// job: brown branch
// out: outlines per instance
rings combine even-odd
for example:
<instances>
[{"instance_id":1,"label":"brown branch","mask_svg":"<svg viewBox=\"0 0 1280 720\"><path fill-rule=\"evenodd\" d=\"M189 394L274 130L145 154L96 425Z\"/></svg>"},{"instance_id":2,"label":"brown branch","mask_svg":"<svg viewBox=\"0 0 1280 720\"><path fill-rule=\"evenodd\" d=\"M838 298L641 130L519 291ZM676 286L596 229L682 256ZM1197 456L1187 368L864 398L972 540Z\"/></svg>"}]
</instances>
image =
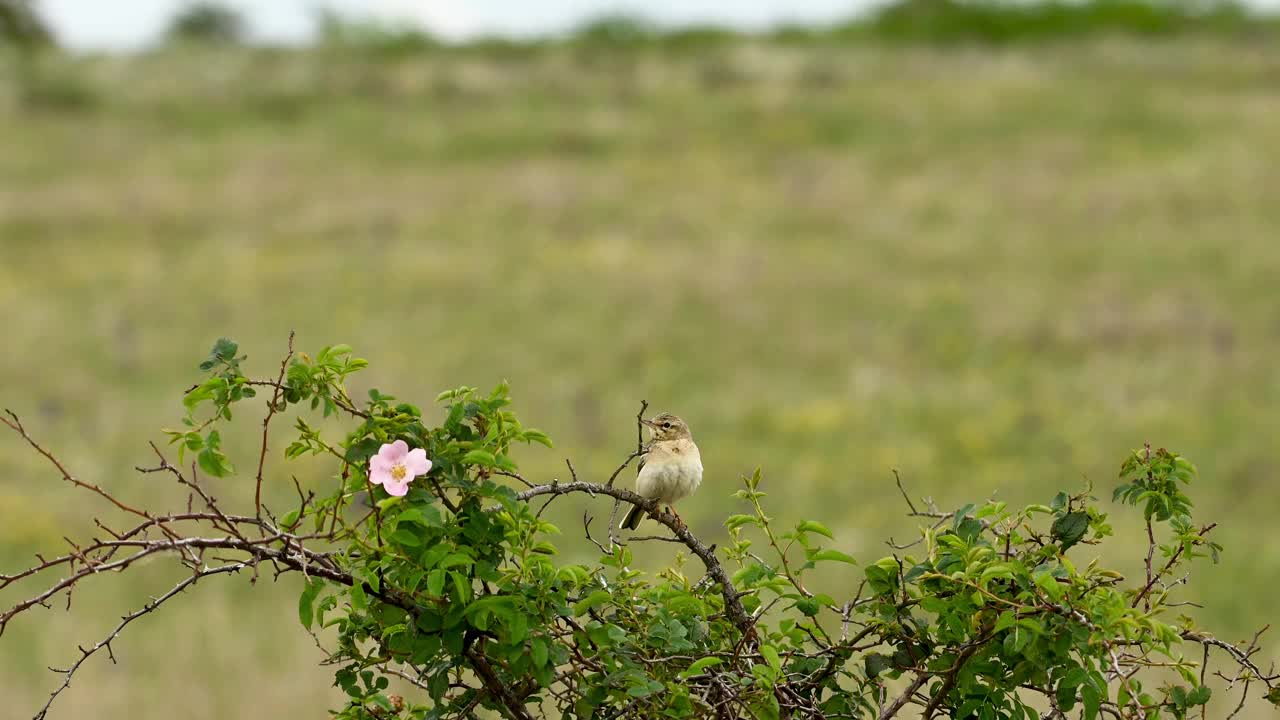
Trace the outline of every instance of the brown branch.
<instances>
[{"instance_id":1,"label":"brown branch","mask_svg":"<svg viewBox=\"0 0 1280 720\"><path fill-rule=\"evenodd\" d=\"M959 673L963 666L986 642L978 641L973 643L959 654L955 663L945 674L942 684L934 695L922 714L922 718L929 720L946 699L951 690L955 687Z\"/></svg>"},{"instance_id":2,"label":"brown branch","mask_svg":"<svg viewBox=\"0 0 1280 720\"><path fill-rule=\"evenodd\" d=\"M878 720L887 720L894 717L912 698L917 690L929 679L930 675L923 673L919 673L908 687L888 705L884 707L878 716Z\"/></svg>"},{"instance_id":3,"label":"brown branch","mask_svg":"<svg viewBox=\"0 0 1280 720\"><path fill-rule=\"evenodd\" d=\"M609 477L605 485L611 488L619 474L637 458L643 455L647 452L647 448L643 440L643 415L648 406L647 401L642 400L640 408L636 416L637 436L637 447L614 471Z\"/></svg>"},{"instance_id":4,"label":"brown branch","mask_svg":"<svg viewBox=\"0 0 1280 720\"><path fill-rule=\"evenodd\" d=\"M467 648L465 652L466 656L487 690L495 697L499 699L510 716L516 720L534 720L510 687L499 678L482 651L473 646Z\"/></svg>"},{"instance_id":5,"label":"brown branch","mask_svg":"<svg viewBox=\"0 0 1280 720\"><path fill-rule=\"evenodd\" d=\"M352 575L337 568L329 555L299 548L293 549L289 543L297 537L280 533L251 541L240 537L205 538L193 537L175 539L98 541L89 550L136 547L139 551L114 561L88 564L33 597L18 603L0 615L0 635L15 616L37 605L45 605L55 594L74 586L85 577L106 572L123 570L142 559L159 553L172 552L179 554L194 549L218 549L242 552L250 556L247 564L263 561L277 563L305 574L321 577L349 586L356 582ZM383 601L411 611L415 608L412 602L384 590L376 591L366 587L366 591ZM58 564L56 560L43 563L38 571L46 570ZM282 543L284 548L269 547L275 543Z\"/></svg>"},{"instance_id":6,"label":"brown branch","mask_svg":"<svg viewBox=\"0 0 1280 720\"><path fill-rule=\"evenodd\" d=\"M226 516L218 506L215 498L209 495L193 480L188 480L181 470L171 464L163 453L154 443L150 442L150 446L160 461L160 465L155 468L147 468L137 467L136 470L144 474L163 471L168 472L181 484L189 487L200 496L208 508L216 514L228 532L239 535L235 524ZM256 522L261 523L261 517L259 513Z\"/></svg>"},{"instance_id":7,"label":"brown branch","mask_svg":"<svg viewBox=\"0 0 1280 720\"><path fill-rule=\"evenodd\" d=\"M643 507L653 519L668 527L679 540L702 561L708 573L720 586L726 615L743 635L744 639L754 639L755 635L752 621L741 602L742 593L737 590L715 554L715 545L708 546L692 534L686 526L675 515L660 510L658 501L624 489L580 481L538 486L517 494L516 498L523 501L534 497L551 494L558 495L581 493L592 495L604 495Z\"/></svg>"},{"instance_id":8,"label":"brown branch","mask_svg":"<svg viewBox=\"0 0 1280 720\"><path fill-rule=\"evenodd\" d=\"M1136 595L1131 603L1131 607L1136 608L1141 601L1145 598L1155 585L1175 564L1183 552L1185 545L1180 545L1169 558L1161 569L1153 574L1151 570L1152 553L1155 549L1150 520L1148 519L1147 528L1150 545L1148 550L1147 565L1147 581L1145 585ZM1212 523L1201 528L1197 537L1202 540L1211 531L1217 527L1217 523ZM1145 608L1150 609L1149 602Z\"/></svg>"},{"instance_id":9,"label":"brown branch","mask_svg":"<svg viewBox=\"0 0 1280 720\"><path fill-rule=\"evenodd\" d=\"M279 409L279 404L283 386L283 381L288 363L294 353L294 341L295 333L291 329L288 339L288 351L281 363L278 377L268 407L268 412L263 421L263 427L259 461L256 475L255 494L255 514L260 520L262 516L261 491L268 440L269 424Z\"/></svg>"},{"instance_id":10,"label":"brown branch","mask_svg":"<svg viewBox=\"0 0 1280 720\"><path fill-rule=\"evenodd\" d=\"M15 431L33 448L55 466L63 479L77 486L95 493L108 501L121 510L143 518L151 518L147 512L137 509L123 503L97 485L80 480L71 475L59 460L49 451L36 442L28 433L18 417L13 411L6 409L5 412L10 418L0 417L0 421Z\"/></svg>"},{"instance_id":11,"label":"brown branch","mask_svg":"<svg viewBox=\"0 0 1280 720\"><path fill-rule=\"evenodd\" d=\"M101 557L89 558L91 564L95 565L98 572L102 571L101 564L112 557L115 550L127 546L119 542L114 543L95 541L93 544L72 553L46 560L38 556L40 564L14 574L6 575L0 572L0 590L16 581L50 569L56 566L86 559L87 554L105 549L110 551ZM101 525L116 541L126 541L161 523L192 521L209 522L214 528L218 527L219 519L229 522L258 526L259 522L253 518L245 516L192 512L154 517L123 533L117 533ZM127 545L136 548L137 543Z\"/></svg>"},{"instance_id":12,"label":"brown branch","mask_svg":"<svg viewBox=\"0 0 1280 720\"><path fill-rule=\"evenodd\" d=\"M1261 670L1249 657L1255 650L1242 650L1231 644L1216 638L1206 633L1199 633L1191 631L1185 631L1180 635L1184 639L1219 648L1232 658L1237 664L1249 670L1258 679L1265 683L1268 688L1274 687L1276 681L1280 679L1280 675L1275 674L1269 675Z\"/></svg>"},{"instance_id":13,"label":"brown branch","mask_svg":"<svg viewBox=\"0 0 1280 720\"><path fill-rule=\"evenodd\" d=\"M228 565L202 570L180 582L162 596L155 598L138 610L122 617L121 622L103 639L88 649L81 647L81 656L75 663L65 670L57 671L63 673L63 683L51 693L43 708L34 716L34 720L44 720L50 708L59 695L68 688L74 675L88 658L104 648L111 654L110 645L131 622L144 615L154 611L162 604L174 597L204 577L225 573L234 573L246 567L248 563L234 563Z\"/></svg>"}]
</instances>

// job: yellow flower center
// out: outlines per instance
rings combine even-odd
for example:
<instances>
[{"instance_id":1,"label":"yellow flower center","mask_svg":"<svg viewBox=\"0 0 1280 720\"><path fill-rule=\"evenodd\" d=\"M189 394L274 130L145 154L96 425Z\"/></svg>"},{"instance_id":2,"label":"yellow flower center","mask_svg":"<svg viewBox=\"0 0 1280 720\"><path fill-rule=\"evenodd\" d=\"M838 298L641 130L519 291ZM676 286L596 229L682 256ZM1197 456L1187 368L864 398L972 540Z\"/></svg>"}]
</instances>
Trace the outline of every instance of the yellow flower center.
<instances>
[{"instance_id":1,"label":"yellow flower center","mask_svg":"<svg viewBox=\"0 0 1280 720\"><path fill-rule=\"evenodd\" d=\"M401 465L396 465L391 469L390 473L393 479L397 481L403 480L407 474L407 470L405 466Z\"/></svg>"}]
</instances>

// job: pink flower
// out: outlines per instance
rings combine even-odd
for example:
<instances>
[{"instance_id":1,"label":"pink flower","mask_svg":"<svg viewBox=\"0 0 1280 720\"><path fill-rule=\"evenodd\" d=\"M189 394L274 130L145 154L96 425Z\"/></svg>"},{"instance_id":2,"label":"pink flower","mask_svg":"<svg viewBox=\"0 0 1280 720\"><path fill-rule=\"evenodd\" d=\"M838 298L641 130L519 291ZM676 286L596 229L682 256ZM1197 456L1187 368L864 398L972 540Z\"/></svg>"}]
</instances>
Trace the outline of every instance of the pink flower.
<instances>
[{"instance_id":1,"label":"pink flower","mask_svg":"<svg viewBox=\"0 0 1280 720\"><path fill-rule=\"evenodd\" d=\"M383 444L378 453L370 458L369 465L370 469L369 478L372 483L382 485L388 494L395 496L403 496L407 493L409 483L417 476L426 474L432 468L432 463L426 456L425 450L418 448L410 450L404 440L397 440L391 443Z\"/></svg>"}]
</instances>

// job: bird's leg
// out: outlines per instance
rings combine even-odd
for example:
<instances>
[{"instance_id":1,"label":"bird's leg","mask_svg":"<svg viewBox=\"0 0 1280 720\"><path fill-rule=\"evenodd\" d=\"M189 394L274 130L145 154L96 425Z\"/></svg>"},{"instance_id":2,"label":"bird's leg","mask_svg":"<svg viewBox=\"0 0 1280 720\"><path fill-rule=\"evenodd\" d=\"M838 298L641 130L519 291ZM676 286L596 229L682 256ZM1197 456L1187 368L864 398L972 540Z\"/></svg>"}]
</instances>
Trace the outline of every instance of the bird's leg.
<instances>
[{"instance_id":1,"label":"bird's leg","mask_svg":"<svg viewBox=\"0 0 1280 720\"><path fill-rule=\"evenodd\" d=\"M687 525L675 509L673 505L668 505L667 509L675 518L679 526L687 529Z\"/></svg>"}]
</instances>

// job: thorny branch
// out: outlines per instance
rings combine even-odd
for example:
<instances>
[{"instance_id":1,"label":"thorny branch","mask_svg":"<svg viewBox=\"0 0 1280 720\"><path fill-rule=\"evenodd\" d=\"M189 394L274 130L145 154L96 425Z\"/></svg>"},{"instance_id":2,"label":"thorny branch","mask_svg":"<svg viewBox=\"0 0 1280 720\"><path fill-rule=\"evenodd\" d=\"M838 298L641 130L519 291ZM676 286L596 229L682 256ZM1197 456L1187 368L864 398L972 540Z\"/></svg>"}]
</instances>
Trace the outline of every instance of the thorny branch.
<instances>
[{"instance_id":1,"label":"thorny branch","mask_svg":"<svg viewBox=\"0 0 1280 720\"><path fill-rule=\"evenodd\" d=\"M262 438L258 466L255 481L255 516L260 519L262 515L261 491L263 480L263 474L267 450L270 421L281 408L281 396L284 378L288 364L294 353L294 343L295 333L291 329L288 339L288 350L280 365L280 369L272 395L263 424Z\"/></svg>"},{"instance_id":2,"label":"thorny branch","mask_svg":"<svg viewBox=\"0 0 1280 720\"><path fill-rule=\"evenodd\" d=\"M152 444L159 465L138 472L167 474L188 491L188 512L155 514L127 503L105 488L76 478L56 456L33 438L16 414L8 410L1 421L52 465L62 479L94 494L137 520L131 527L115 530L100 519L94 521L109 537L71 545L71 551L11 574L0 574L0 590L38 575L59 573L62 578L0 613L0 636L14 618L36 606L47 607L57 595L70 593L90 576L124 571L144 560L161 555L173 556L190 573L172 588L123 618L103 639L85 649L70 667L57 670L62 680L34 718L43 720L85 661L104 650L114 662L112 644L133 621L152 612L204 578L268 566L278 575L292 571L349 587L360 583L364 592L413 616L418 610L417 600L388 584L373 589L345 571L333 553L306 547L330 547L343 538L338 505L328 526L308 535L280 525L261 503L271 418L282 408L283 378L293 352L293 334L277 379L251 382L273 388L265 417L255 483L253 515L228 513L198 481L194 469L187 475ZM511 470L493 473L519 480L525 487L514 496L523 503L539 499L544 505L570 495L611 498L608 547L591 537L591 511L583 511L584 534L604 555L621 545L615 534L617 509L624 503L640 505L672 535L630 538L678 543L698 557L707 571L699 587L717 586L725 617L739 633L736 648L714 656L728 663L764 664L774 649L763 647L756 627L779 599L746 609L741 591L712 546L697 537L675 515L662 511L657 502L615 485L616 478L646 451L641 420L648 404L642 401L637 418L637 445L602 484L580 480L572 462L566 461L571 481L538 484ZM861 604L865 579L854 598L833 609L841 630L837 641L819 623L802 629L808 636L805 651L788 650L788 661L803 657L814 663L812 670L780 676L773 691L783 717L830 718L854 716L824 713L814 701L814 692L857 653L884 646L890 639L880 625L851 618ZM968 643L951 648L955 660L944 668L920 662L901 669L907 684L892 699L885 688L877 704L879 720L898 717L908 705L917 707L926 718L956 710L952 693L966 664L992 641L990 626ZM471 710L484 699L513 720L533 720L529 704L538 688L503 680L508 670L486 654L484 636L469 639L464 654L476 695L459 718L472 716ZM1210 649L1224 653L1238 669L1234 677L1217 673L1231 688L1241 688L1239 703L1229 717L1241 712L1251 685L1275 688L1280 676L1257 665L1258 634L1248 646L1236 646L1200 632L1184 631L1180 637L1203 647L1202 683ZM708 718L753 717L727 676L710 669L687 679ZM969 590L1021 613L1052 613L1096 630L1089 618L1074 608L1056 606L1043 596L1024 603L1008 600L976 585ZM1144 661L1116 642L1105 646L1114 666L1108 678L1123 685ZM585 646L572 648L576 656L546 692L556 697L574 682L572 670L600 672ZM923 511L913 502L895 470L896 483L912 515L935 521L934 530L956 516L926 500ZM1158 571L1149 560L1146 582L1131 601L1150 603L1152 590L1180 559L1176 552ZM908 612L918 602L904 591L892 599L899 613ZM371 417L344 397L334 400L339 408L355 417ZM312 497L298 486L298 517L310 511ZM615 708L610 717L634 717L636 700ZM387 671L422 689L421 678L389 667ZM563 632L586 636L573 618L563 618ZM695 660L673 656L644 658L654 663ZM1119 718L1126 709L1104 703L1103 712ZM433 486L451 512L456 512L436 482ZM233 553L229 561L213 553ZM373 522L381 524L375 504ZM1200 529L1201 538L1214 527Z\"/></svg>"}]
</instances>

